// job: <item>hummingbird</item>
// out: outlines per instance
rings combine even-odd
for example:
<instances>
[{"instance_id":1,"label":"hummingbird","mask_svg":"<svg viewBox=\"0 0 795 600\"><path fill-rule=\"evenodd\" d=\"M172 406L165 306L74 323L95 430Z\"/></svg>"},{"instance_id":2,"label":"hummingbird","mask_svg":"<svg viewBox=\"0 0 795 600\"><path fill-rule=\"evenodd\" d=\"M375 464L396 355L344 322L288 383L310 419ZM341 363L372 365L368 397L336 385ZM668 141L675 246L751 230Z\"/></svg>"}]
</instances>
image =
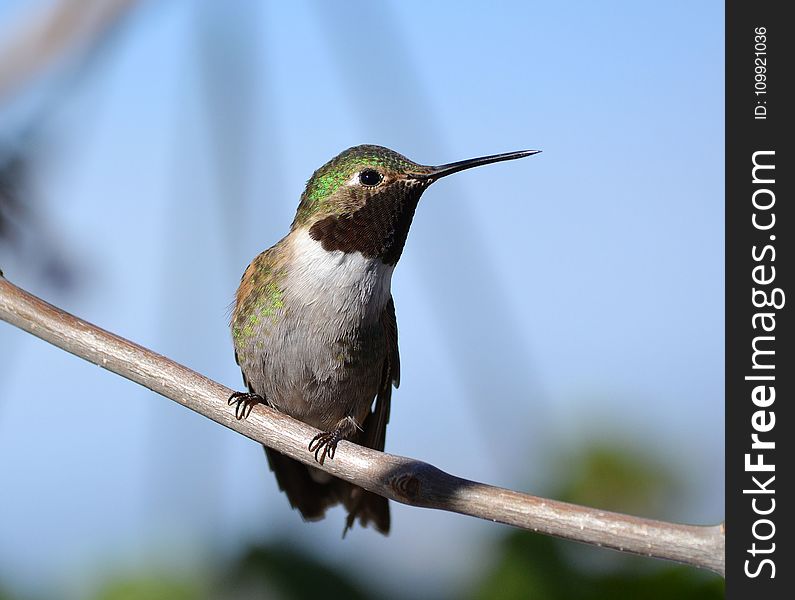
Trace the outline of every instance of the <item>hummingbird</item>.
<instances>
[{"instance_id":1,"label":"hummingbird","mask_svg":"<svg viewBox=\"0 0 795 600\"><path fill-rule=\"evenodd\" d=\"M322 430L307 446L319 465L334 457L338 442L345 439L383 452L393 387L398 388L400 377L397 324L390 279L403 250L418 201L425 190L438 179L477 166L529 156L540 151L531 150L492 155L435 166L420 165L386 147L362 144L344 151L314 172L306 185L288 235L260 254L246 268L237 290L230 325L237 360L247 392L236 392L228 398L238 420L247 417L253 406L262 403ZM387 499L265 447L269 465L292 507L298 509L305 521L323 519L327 508L341 503L348 511L343 537L357 520L387 535L391 524Z\"/></svg>"}]
</instances>

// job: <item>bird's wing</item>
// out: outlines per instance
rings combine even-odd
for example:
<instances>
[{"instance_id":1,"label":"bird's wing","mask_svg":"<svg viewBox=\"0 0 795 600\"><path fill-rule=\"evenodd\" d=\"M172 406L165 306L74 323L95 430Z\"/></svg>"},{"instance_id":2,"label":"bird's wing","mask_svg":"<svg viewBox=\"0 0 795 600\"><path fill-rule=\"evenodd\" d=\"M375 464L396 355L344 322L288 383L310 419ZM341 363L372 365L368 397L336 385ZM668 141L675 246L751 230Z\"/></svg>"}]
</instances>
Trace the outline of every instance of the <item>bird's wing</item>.
<instances>
[{"instance_id":1,"label":"bird's wing","mask_svg":"<svg viewBox=\"0 0 795 600\"><path fill-rule=\"evenodd\" d=\"M248 382L245 372L242 368L237 350L236 349L234 353L236 364L241 367L241 372L243 380L244 385L249 391L253 393L251 387Z\"/></svg>"},{"instance_id":2,"label":"bird's wing","mask_svg":"<svg viewBox=\"0 0 795 600\"><path fill-rule=\"evenodd\" d=\"M381 316L381 322L384 329L387 350L382 373L381 384L376 399L374 408L366 420L361 442L364 445L380 451L384 451L386 428L390 414L392 386L398 387L400 374L397 325L393 300L390 296Z\"/></svg>"},{"instance_id":3,"label":"bird's wing","mask_svg":"<svg viewBox=\"0 0 795 600\"><path fill-rule=\"evenodd\" d=\"M391 295L382 314L381 320L385 331L387 350L387 355L384 376L382 382L382 387L390 388L393 383L395 388L399 387L400 373L400 364L398 344L398 334L394 303Z\"/></svg>"},{"instance_id":4,"label":"bird's wing","mask_svg":"<svg viewBox=\"0 0 795 600\"><path fill-rule=\"evenodd\" d=\"M381 382L376 398L374 407L363 423L362 432L357 442L363 445L383 452L385 445L386 428L389 418L391 401L392 385L399 385L399 360L397 326L393 301L391 296L381 316L381 323L384 329L386 349L386 354L383 366ZM355 486L350 486L350 494L342 500L349 512L343 534L351 527L357 518L363 527L372 522L380 532L387 534L390 528L390 513L387 499Z\"/></svg>"}]
</instances>

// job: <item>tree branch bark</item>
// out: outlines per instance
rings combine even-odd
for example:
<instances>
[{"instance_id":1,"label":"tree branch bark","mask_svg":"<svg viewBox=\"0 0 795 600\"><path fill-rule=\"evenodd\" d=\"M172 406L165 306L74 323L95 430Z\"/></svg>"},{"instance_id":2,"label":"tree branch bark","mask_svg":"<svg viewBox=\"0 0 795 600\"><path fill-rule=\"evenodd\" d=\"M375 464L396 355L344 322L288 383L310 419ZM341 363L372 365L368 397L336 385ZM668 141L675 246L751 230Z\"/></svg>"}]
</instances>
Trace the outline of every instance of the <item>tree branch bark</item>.
<instances>
[{"instance_id":1,"label":"tree branch bark","mask_svg":"<svg viewBox=\"0 0 795 600\"><path fill-rule=\"evenodd\" d=\"M456 477L424 462L380 452L342 441L334 458L319 466L307 448L308 441L319 431L301 422L264 406L256 406L247 420L237 421L226 401L233 391L169 359L73 316L41 300L8 282L0 272L0 318L58 347L148 388L256 441L390 499L409 505L450 511L511 525L532 531L631 553L680 562L725 575L725 525L703 526L683 525L635 517L537 497Z\"/></svg>"}]
</instances>

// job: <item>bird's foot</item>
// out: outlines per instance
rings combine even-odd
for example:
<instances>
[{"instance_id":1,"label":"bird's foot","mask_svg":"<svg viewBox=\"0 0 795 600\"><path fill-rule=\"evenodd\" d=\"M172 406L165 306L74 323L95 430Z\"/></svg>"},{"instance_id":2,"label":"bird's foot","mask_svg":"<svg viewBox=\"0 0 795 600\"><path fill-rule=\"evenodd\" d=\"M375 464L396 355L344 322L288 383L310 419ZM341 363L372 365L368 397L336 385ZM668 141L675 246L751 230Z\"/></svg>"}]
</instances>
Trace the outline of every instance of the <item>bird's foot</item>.
<instances>
[{"instance_id":1,"label":"bird's foot","mask_svg":"<svg viewBox=\"0 0 795 600\"><path fill-rule=\"evenodd\" d=\"M253 407L258 404L265 404L266 402L265 398L257 394L249 392L235 392L228 398L228 406L235 406L235 416L237 420L245 419L249 416Z\"/></svg>"},{"instance_id":2,"label":"bird's foot","mask_svg":"<svg viewBox=\"0 0 795 600\"><path fill-rule=\"evenodd\" d=\"M333 430L321 433L315 436L311 441L308 447L309 451L314 453L315 459L318 463L322 465L327 457L333 460L338 442L347 438L355 431L360 428L356 422L352 417L346 417L338 422Z\"/></svg>"}]
</instances>

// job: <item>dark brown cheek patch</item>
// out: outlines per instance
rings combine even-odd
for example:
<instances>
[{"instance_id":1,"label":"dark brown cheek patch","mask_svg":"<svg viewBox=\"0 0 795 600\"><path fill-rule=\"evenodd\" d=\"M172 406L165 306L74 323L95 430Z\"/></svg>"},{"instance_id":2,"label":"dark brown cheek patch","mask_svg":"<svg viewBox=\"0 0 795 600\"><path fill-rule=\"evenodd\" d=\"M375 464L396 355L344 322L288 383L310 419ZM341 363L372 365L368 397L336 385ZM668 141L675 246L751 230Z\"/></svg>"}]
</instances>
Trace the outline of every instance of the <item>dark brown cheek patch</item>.
<instances>
[{"instance_id":1,"label":"dark brown cheek patch","mask_svg":"<svg viewBox=\"0 0 795 600\"><path fill-rule=\"evenodd\" d=\"M402 184L393 184L384 190L370 197L362 208L350 214L328 217L317 222L311 227L309 233L312 239L321 242L323 248L328 251L340 250L346 253L359 251L368 258L381 258L384 263L390 265L396 264L402 252L418 201L425 186Z\"/></svg>"}]
</instances>

